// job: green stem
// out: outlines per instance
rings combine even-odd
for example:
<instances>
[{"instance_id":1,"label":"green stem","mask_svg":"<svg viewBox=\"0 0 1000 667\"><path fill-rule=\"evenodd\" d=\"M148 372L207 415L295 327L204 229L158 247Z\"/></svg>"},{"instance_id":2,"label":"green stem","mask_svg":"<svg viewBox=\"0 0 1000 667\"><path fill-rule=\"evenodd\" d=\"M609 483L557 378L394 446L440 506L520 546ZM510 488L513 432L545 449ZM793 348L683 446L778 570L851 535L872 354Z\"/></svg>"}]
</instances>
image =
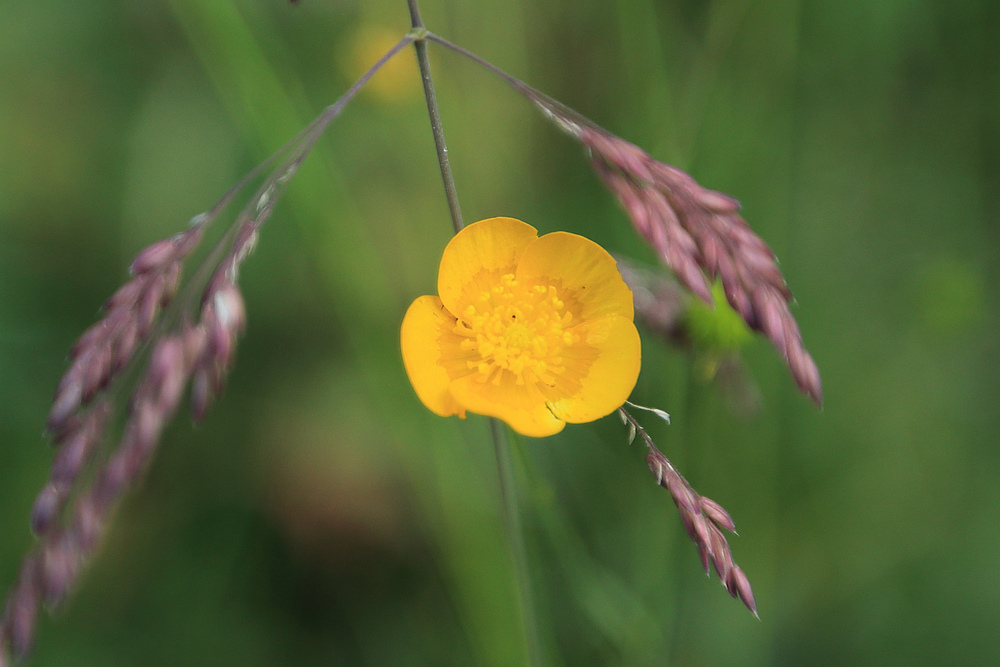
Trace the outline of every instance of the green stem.
<instances>
[{"instance_id":1,"label":"green stem","mask_svg":"<svg viewBox=\"0 0 1000 667\"><path fill-rule=\"evenodd\" d=\"M516 570L530 665L539 666L543 664L541 643L539 635L530 574L528 565L512 458L510 448L503 425L498 418L490 418L491 429L498 468L500 489L504 504L507 534Z\"/></svg>"},{"instance_id":2,"label":"green stem","mask_svg":"<svg viewBox=\"0 0 1000 667\"><path fill-rule=\"evenodd\" d=\"M436 149L447 201L455 232L459 232L464 226L463 220L450 164L431 74L425 38L428 34L422 22L416 0L408 0L413 30L410 33L416 36L415 47Z\"/></svg>"},{"instance_id":3,"label":"green stem","mask_svg":"<svg viewBox=\"0 0 1000 667\"><path fill-rule=\"evenodd\" d=\"M530 666L537 667L544 665L524 541L513 466L509 445L501 422L495 418L490 418L491 432L497 461L500 490L504 506L506 531L517 578L518 590ZM464 226L462 215L451 169L427 54L426 40L430 34L424 27L416 0L407 0L411 17L412 29L410 34L415 37L415 47L443 183L454 229L457 234Z\"/></svg>"}]
</instances>

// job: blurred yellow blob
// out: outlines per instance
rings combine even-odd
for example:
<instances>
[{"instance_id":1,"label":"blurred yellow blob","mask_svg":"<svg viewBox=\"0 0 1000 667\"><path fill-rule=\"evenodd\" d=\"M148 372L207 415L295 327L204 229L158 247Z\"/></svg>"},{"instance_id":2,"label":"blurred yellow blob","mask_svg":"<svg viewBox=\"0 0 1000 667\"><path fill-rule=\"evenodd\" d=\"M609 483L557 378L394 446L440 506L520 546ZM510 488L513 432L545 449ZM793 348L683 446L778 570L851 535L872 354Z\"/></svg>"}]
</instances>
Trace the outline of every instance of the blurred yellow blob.
<instances>
[{"instance_id":1,"label":"blurred yellow blob","mask_svg":"<svg viewBox=\"0 0 1000 667\"><path fill-rule=\"evenodd\" d=\"M596 243L575 234L556 232L538 238L536 228L512 218L494 218L471 224L454 237L443 252L438 279L438 296L421 296L408 309L401 328L402 357L410 380L420 400L435 414L465 416L466 411L497 417L525 436L542 437L560 432L567 423L584 423L606 416L625 403L636 382L640 367L640 340L633 322L633 298L612 257Z\"/></svg>"},{"instance_id":2,"label":"blurred yellow blob","mask_svg":"<svg viewBox=\"0 0 1000 667\"><path fill-rule=\"evenodd\" d=\"M405 33L382 26L374 25L364 25L358 28L337 54L338 64L343 73L352 81L357 79L403 37ZM406 100L418 94L421 88L419 71L412 46L397 54L377 72L364 88L363 93L373 96L386 103L394 103Z\"/></svg>"}]
</instances>

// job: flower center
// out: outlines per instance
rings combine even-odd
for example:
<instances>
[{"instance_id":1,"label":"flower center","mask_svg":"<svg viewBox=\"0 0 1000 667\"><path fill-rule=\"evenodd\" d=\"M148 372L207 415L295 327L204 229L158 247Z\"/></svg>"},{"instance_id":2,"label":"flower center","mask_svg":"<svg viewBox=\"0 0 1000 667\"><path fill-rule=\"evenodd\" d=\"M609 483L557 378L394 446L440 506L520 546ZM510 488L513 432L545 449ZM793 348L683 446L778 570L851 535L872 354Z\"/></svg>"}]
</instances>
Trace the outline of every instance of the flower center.
<instances>
[{"instance_id":1,"label":"flower center","mask_svg":"<svg viewBox=\"0 0 1000 667\"><path fill-rule=\"evenodd\" d=\"M555 386L555 377L565 370L561 354L564 347L579 342L579 336L569 330L573 317L559 298L555 287L551 285L521 285L512 274L505 274L490 291L481 293L478 300L463 311L453 331L464 338L461 349L476 353L473 359L466 362L469 369L475 371L480 382L490 381L499 386L507 373L519 385L541 382L550 387Z\"/></svg>"}]
</instances>

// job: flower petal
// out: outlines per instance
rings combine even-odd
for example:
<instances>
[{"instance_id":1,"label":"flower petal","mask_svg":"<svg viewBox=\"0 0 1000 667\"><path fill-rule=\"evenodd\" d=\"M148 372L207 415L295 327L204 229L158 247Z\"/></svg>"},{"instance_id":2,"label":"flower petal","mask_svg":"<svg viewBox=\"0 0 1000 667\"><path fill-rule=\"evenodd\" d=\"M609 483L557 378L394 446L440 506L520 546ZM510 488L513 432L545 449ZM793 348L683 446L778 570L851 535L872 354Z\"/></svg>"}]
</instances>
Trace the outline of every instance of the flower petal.
<instances>
[{"instance_id":1,"label":"flower petal","mask_svg":"<svg viewBox=\"0 0 1000 667\"><path fill-rule=\"evenodd\" d=\"M419 398L428 409L441 416L458 415L465 418L465 410L453 399L449 389L451 378L440 362L442 354L442 338L448 336L457 321L444 307L440 299L434 296L421 296L413 302L405 314L401 328L401 348L404 365L410 381Z\"/></svg>"},{"instance_id":2,"label":"flower petal","mask_svg":"<svg viewBox=\"0 0 1000 667\"><path fill-rule=\"evenodd\" d=\"M566 232L554 232L543 236L526 248L518 261L516 276L520 282L543 284L547 281L556 285L560 297L579 320L587 320L608 315L619 315L631 321L634 315L632 293L623 281L613 257L599 245L581 236Z\"/></svg>"},{"instance_id":3,"label":"flower petal","mask_svg":"<svg viewBox=\"0 0 1000 667\"><path fill-rule=\"evenodd\" d=\"M605 416L624 404L636 384L641 364L641 345L638 333L632 321L616 314L580 323L571 330L580 336L580 343L563 351L567 370L577 376L564 387L557 376L557 382L551 393L548 408L557 419L572 423L589 422Z\"/></svg>"},{"instance_id":4,"label":"flower petal","mask_svg":"<svg viewBox=\"0 0 1000 667\"><path fill-rule=\"evenodd\" d=\"M483 293L498 285L502 276L506 274L514 274L517 261L527 246L537 239L537 230L528 224L512 218L499 217L479 221L464 228L447 244L442 257L438 278L438 294L449 311L458 316Z\"/></svg>"},{"instance_id":5,"label":"flower petal","mask_svg":"<svg viewBox=\"0 0 1000 667\"><path fill-rule=\"evenodd\" d=\"M491 381L482 382L477 376L471 375L454 381L450 388L456 401L471 412L499 418L520 434L531 437L545 437L559 432L565 427L565 422L555 418L546 405L545 399L533 385L517 385L512 374L504 373L499 384L495 384Z\"/></svg>"}]
</instances>

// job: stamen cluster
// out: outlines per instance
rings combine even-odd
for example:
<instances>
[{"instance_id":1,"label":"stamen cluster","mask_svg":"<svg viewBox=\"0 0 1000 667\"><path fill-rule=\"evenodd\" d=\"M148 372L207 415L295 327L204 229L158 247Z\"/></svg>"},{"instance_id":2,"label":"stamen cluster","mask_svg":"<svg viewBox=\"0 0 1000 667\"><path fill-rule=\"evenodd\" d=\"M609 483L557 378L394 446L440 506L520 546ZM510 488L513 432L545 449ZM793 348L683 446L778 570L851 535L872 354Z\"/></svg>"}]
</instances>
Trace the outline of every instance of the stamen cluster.
<instances>
[{"instance_id":1,"label":"stamen cluster","mask_svg":"<svg viewBox=\"0 0 1000 667\"><path fill-rule=\"evenodd\" d=\"M567 330L573 324L573 315L559 297L556 287L552 285L522 286L513 274L504 274L498 284L490 290L481 293L477 302L468 306L452 331L465 338L460 348L477 352L480 359L466 362L469 368L477 371L477 381L500 385L504 372L512 374L517 385L542 383L549 387L556 386L556 376L565 370L561 353L564 347L579 342L579 335Z\"/></svg>"}]
</instances>

